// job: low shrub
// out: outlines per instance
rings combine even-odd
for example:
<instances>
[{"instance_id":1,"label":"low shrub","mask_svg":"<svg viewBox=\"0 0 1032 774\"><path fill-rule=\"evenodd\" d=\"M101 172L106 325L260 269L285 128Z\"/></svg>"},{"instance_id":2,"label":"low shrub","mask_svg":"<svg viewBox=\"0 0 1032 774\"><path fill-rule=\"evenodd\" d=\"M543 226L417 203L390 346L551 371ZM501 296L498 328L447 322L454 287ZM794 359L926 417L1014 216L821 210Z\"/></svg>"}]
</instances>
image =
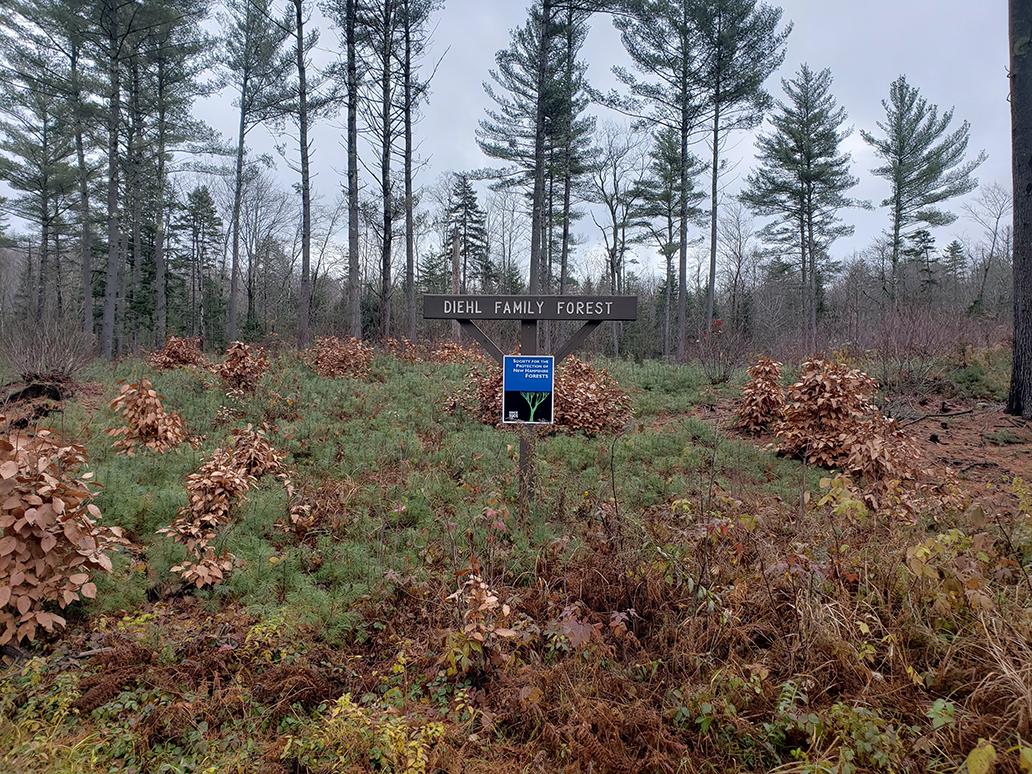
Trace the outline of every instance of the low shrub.
<instances>
[{"instance_id":1,"label":"low shrub","mask_svg":"<svg viewBox=\"0 0 1032 774\"><path fill-rule=\"evenodd\" d=\"M170 569L186 581L199 588L220 584L234 564L234 557L229 554L217 554L211 546L219 532L231 521L233 509L240 498L263 476L272 475L281 481L291 501L289 516L293 528L304 529L310 517L310 508L298 502L294 486L283 463L284 455L270 444L264 432L249 425L234 432L234 441L232 447L216 449L208 460L195 472L187 476L185 484L189 501L171 525L158 530L159 534L167 535L184 545L193 558Z\"/></svg>"},{"instance_id":2,"label":"low shrub","mask_svg":"<svg viewBox=\"0 0 1032 774\"><path fill-rule=\"evenodd\" d=\"M766 429L773 423L782 419L785 402L785 398L780 383L782 364L770 358L762 357L748 370L749 380L742 390L742 397L738 405L736 426L755 434Z\"/></svg>"},{"instance_id":3,"label":"low shrub","mask_svg":"<svg viewBox=\"0 0 1032 774\"><path fill-rule=\"evenodd\" d=\"M306 354L306 361L311 369L324 378L367 378L373 355L373 349L361 341L351 337L343 339L332 337L318 337L314 344Z\"/></svg>"},{"instance_id":4,"label":"low shrub","mask_svg":"<svg viewBox=\"0 0 1032 774\"><path fill-rule=\"evenodd\" d=\"M131 456L137 447L141 445L160 453L174 448L186 439L186 431L181 417L175 413L167 413L159 395L148 379L133 383L123 383L117 396L108 406L125 417L126 426L109 430L108 435L118 438L114 446Z\"/></svg>"},{"instance_id":5,"label":"low shrub","mask_svg":"<svg viewBox=\"0 0 1032 774\"><path fill-rule=\"evenodd\" d=\"M0 602L0 645L33 639L40 627L50 632L65 625L65 618L52 611L55 606L62 609L82 597L94 598L97 586L89 579L94 571L111 572L112 563L108 553L116 546L125 543L120 528L99 525L100 511L91 501L94 495L86 481L89 473L76 478L75 473L86 463L83 447L55 443L47 431L40 431L36 436L18 437L16 446L10 439L0 439Z\"/></svg>"},{"instance_id":6,"label":"low shrub","mask_svg":"<svg viewBox=\"0 0 1032 774\"><path fill-rule=\"evenodd\" d=\"M489 362L482 351L476 345L463 345L453 342L443 342L435 345L431 352L431 361L437 363L461 364L484 363Z\"/></svg>"},{"instance_id":7,"label":"low shrub","mask_svg":"<svg viewBox=\"0 0 1032 774\"><path fill-rule=\"evenodd\" d=\"M207 365L207 361L202 352L200 337L183 337L169 336L162 348L152 353L148 360L149 365L156 370L162 371L185 367L203 367Z\"/></svg>"},{"instance_id":8,"label":"low shrub","mask_svg":"<svg viewBox=\"0 0 1032 774\"><path fill-rule=\"evenodd\" d=\"M906 477L914 451L894 420L884 417L872 400L878 384L865 373L834 362L818 358L803 363L799 380L787 389L782 418L774 428L779 452L820 466L841 468L872 481Z\"/></svg>"},{"instance_id":9,"label":"low shrub","mask_svg":"<svg viewBox=\"0 0 1032 774\"><path fill-rule=\"evenodd\" d=\"M219 365L217 370L223 382L230 391L247 394L252 393L256 390L258 381L269 370L269 361L263 348L236 341L228 347L223 362Z\"/></svg>"},{"instance_id":10,"label":"low shrub","mask_svg":"<svg viewBox=\"0 0 1032 774\"><path fill-rule=\"evenodd\" d=\"M94 358L94 342L92 337L83 332L77 324L70 324L54 319L45 319L32 324L12 325L0 339L0 360L6 360L25 383L64 383L72 381Z\"/></svg>"}]
</instances>

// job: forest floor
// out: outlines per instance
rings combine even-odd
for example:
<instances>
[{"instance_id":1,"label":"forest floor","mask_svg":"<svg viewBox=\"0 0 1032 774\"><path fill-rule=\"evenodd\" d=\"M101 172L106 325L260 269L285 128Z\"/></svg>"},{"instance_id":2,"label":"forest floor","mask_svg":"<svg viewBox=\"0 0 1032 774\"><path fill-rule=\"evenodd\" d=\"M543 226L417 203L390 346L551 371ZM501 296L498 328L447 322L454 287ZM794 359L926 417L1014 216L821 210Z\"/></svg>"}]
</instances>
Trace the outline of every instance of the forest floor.
<instances>
[{"instance_id":1,"label":"forest floor","mask_svg":"<svg viewBox=\"0 0 1032 774\"><path fill-rule=\"evenodd\" d=\"M526 514L517 506L517 436L445 408L469 369L465 365L404 361L382 352L362 379L321 379L293 355L278 356L254 395L230 397L204 369L156 372L140 359L94 367L74 390L42 409L16 408L86 449L103 523L123 527L131 544L117 554L112 573L98 578L96 599L69 607L67 630L34 642L0 668L0 770L15 772L694 772L1032 772L1032 489L1032 429L1001 413L1006 359L988 352L969 364L939 363L933 381L885 392L879 399L919 447L922 471L897 506L871 511L835 483L834 473L776 455L767 436L746 436L730 428L741 378L711 386L701 369L656 363L602 362L629 394L634 419L619 436L550 435L536 441L536 501ZM266 426L314 520L306 531L285 524L289 498L278 480L267 478L245 494L215 546L239 558L223 584L202 591L187 587L171 569L185 558L184 547L157 533L187 503L183 479L244 425ZM108 406L122 380L150 379L193 439L165 453L119 454L106 432L122 422Z\"/></svg>"}]
</instances>

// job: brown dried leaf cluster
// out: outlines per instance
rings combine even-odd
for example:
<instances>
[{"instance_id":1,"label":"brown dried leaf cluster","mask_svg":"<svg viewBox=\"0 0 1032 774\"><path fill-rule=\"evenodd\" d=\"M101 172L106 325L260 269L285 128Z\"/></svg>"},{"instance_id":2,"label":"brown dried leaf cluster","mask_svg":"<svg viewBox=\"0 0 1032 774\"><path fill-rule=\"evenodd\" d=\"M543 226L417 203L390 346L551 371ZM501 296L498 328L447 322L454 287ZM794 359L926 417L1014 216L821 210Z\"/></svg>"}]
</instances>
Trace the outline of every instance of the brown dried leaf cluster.
<instances>
[{"instance_id":1,"label":"brown dried leaf cluster","mask_svg":"<svg viewBox=\"0 0 1032 774\"><path fill-rule=\"evenodd\" d=\"M630 415L629 399L626 393L605 369L598 368L571 356L556 367L554 385L554 428L571 432L583 432L590 436L617 432L623 428ZM464 409L474 414L480 422L495 425L500 423L502 410L502 375L500 367L493 365L487 370L478 368L471 371L464 385L448 404L449 410Z\"/></svg>"},{"instance_id":2,"label":"brown dried leaf cluster","mask_svg":"<svg viewBox=\"0 0 1032 774\"><path fill-rule=\"evenodd\" d=\"M163 347L150 355L148 362L152 368L159 371L170 370L182 367L206 367L208 363L202 352L200 337L183 337L169 336Z\"/></svg>"},{"instance_id":3,"label":"brown dried leaf cluster","mask_svg":"<svg viewBox=\"0 0 1032 774\"><path fill-rule=\"evenodd\" d=\"M306 361L310 368L323 378L352 378L360 379L368 377L373 355L373 349L361 341L350 337L343 339L333 336L316 338L315 343L306 354Z\"/></svg>"},{"instance_id":4,"label":"brown dried leaf cluster","mask_svg":"<svg viewBox=\"0 0 1032 774\"><path fill-rule=\"evenodd\" d=\"M762 357L748 370L749 380L743 388L742 397L738 405L736 426L752 433L757 433L766 429L773 423L782 419L785 400L780 381L782 364L770 358Z\"/></svg>"},{"instance_id":5,"label":"brown dried leaf cluster","mask_svg":"<svg viewBox=\"0 0 1032 774\"><path fill-rule=\"evenodd\" d=\"M397 359L407 362L417 362L427 360L429 352L427 348L412 341L406 338L388 338L385 343L386 348L389 354Z\"/></svg>"},{"instance_id":6,"label":"brown dried leaf cluster","mask_svg":"<svg viewBox=\"0 0 1032 774\"><path fill-rule=\"evenodd\" d=\"M803 363L799 380L787 389L782 419L774 427L779 451L825 467L838 467L873 481L906 477L915 451L894 420L884 416L872 400L878 384L863 372L832 361L816 358Z\"/></svg>"},{"instance_id":7,"label":"brown dried leaf cluster","mask_svg":"<svg viewBox=\"0 0 1032 774\"><path fill-rule=\"evenodd\" d=\"M185 545L193 558L170 569L198 588L219 584L233 565L235 559L230 553L217 554L210 545L222 528L230 522L235 504L257 480L266 475L272 475L280 479L291 501L290 518L293 525L304 525L309 514L308 507L298 503L295 488L283 463L284 455L270 444L265 433L249 425L234 432L234 441L231 447L217 449L201 467L186 478L188 502L171 525L157 531Z\"/></svg>"},{"instance_id":8,"label":"brown dried leaf cluster","mask_svg":"<svg viewBox=\"0 0 1032 774\"><path fill-rule=\"evenodd\" d=\"M464 345L451 342L443 342L434 346L430 354L430 361L437 363L464 364L489 363L488 359L477 345Z\"/></svg>"},{"instance_id":9,"label":"brown dried leaf cluster","mask_svg":"<svg viewBox=\"0 0 1032 774\"><path fill-rule=\"evenodd\" d=\"M264 349L258 346L235 341L228 347L223 361L218 367L218 373L226 387L233 392L249 394L254 392L260 379L269 369L269 362Z\"/></svg>"},{"instance_id":10,"label":"brown dried leaf cluster","mask_svg":"<svg viewBox=\"0 0 1032 774\"><path fill-rule=\"evenodd\" d=\"M289 515L290 527L295 530L304 530L311 526L311 507L302 503L297 489L290 478L290 473L284 462L286 454L275 449L269 441L266 432L249 425L234 432L234 442L232 453L234 463L239 466L255 481L269 474L278 479L286 492L290 504Z\"/></svg>"},{"instance_id":11,"label":"brown dried leaf cluster","mask_svg":"<svg viewBox=\"0 0 1032 774\"><path fill-rule=\"evenodd\" d=\"M110 571L112 567L108 552L117 545L126 543L119 528L99 526L100 511L91 501L93 494L85 480L90 474L75 479L74 474L85 462L84 450L78 446L61 446L54 442L47 431L40 431L36 436L0 439L0 610L0 645L33 639L40 627L49 632L65 625L65 618L52 611L54 607L63 608L82 597L93 598L97 588L90 580L90 573L97 570Z\"/></svg>"},{"instance_id":12,"label":"brown dried leaf cluster","mask_svg":"<svg viewBox=\"0 0 1032 774\"><path fill-rule=\"evenodd\" d=\"M137 446L141 445L160 453L172 449L186 439L186 430L179 414L166 412L160 397L149 380L143 379L139 382L123 384L117 397L109 404L111 408L125 417L126 426L109 430L107 435L120 438L114 446L131 456Z\"/></svg>"}]
</instances>

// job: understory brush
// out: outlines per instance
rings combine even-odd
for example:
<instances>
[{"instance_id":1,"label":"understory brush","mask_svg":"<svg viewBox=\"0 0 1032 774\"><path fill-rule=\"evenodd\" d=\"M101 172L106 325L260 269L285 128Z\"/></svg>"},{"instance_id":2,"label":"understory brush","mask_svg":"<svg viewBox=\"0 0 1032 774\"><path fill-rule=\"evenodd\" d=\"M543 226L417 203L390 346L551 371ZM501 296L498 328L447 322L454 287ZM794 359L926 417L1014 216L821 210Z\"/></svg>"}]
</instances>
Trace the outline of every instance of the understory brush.
<instances>
[{"instance_id":1,"label":"understory brush","mask_svg":"<svg viewBox=\"0 0 1032 774\"><path fill-rule=\"evenodd\" d=\"M110 397L118 380L151 379L167 408L180 414L195 439L161 454L141 447L131 459L116 453L106 432L121 421L104 403L71 405L52 427L82 442L100 487L96 500L104 523L123 528L133 547L115 552L112 571L98 580L96 599L76 602L67 630L0 670L0 769L16 771L354 771L841 772L989 771L1027 771L1032 733L1032 494L1020 479L979 491L951 481L921 482L901 505L893 489L880 489L875 511L866 480L834 474L729 434L693 408L734 394L735 384L715 386L697 369L660 364L605 363L639 421L590 437L578 432L532 437L536 495L532 508L518 507L518 436L443 410L464 379L466 365L428 362L419 348L401 342L359 369L322 378L295 355L276 355L245 397L196 367L157 371L136 360L95 375ZM161 531L190 510L191 475L218 458L228 465L241 442L249 449L246 474L255 478L229 499L203 538L216 556L235 557L220 583L191 587L175 571L193 554ZM303 526L289 519L296 502L309 506ZM288 470L292 491L273 477Z\"/></svg>"}]
</instances>

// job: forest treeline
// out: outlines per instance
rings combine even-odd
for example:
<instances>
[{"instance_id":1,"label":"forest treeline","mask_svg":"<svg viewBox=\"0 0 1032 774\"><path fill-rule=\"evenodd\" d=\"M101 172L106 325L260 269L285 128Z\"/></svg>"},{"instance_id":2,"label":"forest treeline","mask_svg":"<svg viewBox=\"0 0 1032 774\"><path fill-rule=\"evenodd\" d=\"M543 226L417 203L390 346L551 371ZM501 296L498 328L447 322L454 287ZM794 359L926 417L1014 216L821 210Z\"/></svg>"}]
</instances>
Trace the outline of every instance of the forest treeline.
<instances>
[{"instance_id":1,"label":"forest treeline","mask_svg":"<svg viewBox=\"0 0 1032 774\"><path fill-rule=\"evenodd\" d=\"M9 332L54 319L93 338L107 357L160 345L168 334L201 336L208 347L275 336L300 346L322 331L371 338L447 335L419 319L419 297L426 292L636 293L642 318L596 338L592 346L637 357L724 358L750 350L799 353L847 346L939 350L997 339L1011 318L1011 197L1006 187L989 182L970 198L983 155L970 147L968 122L930 101L903 75L886 88L881 121L857 130L880 161L874 170L858 169L845 148L853 124L836 98L832 72L812 62L774 83L791 39L791 24L776 5L747 0L535 0L483 79L488 105L474 138L488 160L483 167L427 179L419 118L433 92L432 37L443 0L144 0L3 0L0 93L0 176L12 194L3 204L0 323ZM621 36L629 66L613 68L619 87L604 93L588 82L583 51L592 24L613 23ZM333 119L345 130L340 147L325 151L344 177L337 195L321 200L312 195L313 125ZM835 248L858 208L877 208L885 225L866 250L845 256ZM738 196L725 195L728 144L756 129L755 156ZM234 108L236 134L221 137L194 115L197 101L217 94ZM853 194L861 174L885 179L886 199L867 203ZM938 244L936 228L969 218L974 240ZM259 126L275 133L281 169L251 146ZM313 66L315 49L333 54L329 66Z\"/></svg>"}]
</instances>

